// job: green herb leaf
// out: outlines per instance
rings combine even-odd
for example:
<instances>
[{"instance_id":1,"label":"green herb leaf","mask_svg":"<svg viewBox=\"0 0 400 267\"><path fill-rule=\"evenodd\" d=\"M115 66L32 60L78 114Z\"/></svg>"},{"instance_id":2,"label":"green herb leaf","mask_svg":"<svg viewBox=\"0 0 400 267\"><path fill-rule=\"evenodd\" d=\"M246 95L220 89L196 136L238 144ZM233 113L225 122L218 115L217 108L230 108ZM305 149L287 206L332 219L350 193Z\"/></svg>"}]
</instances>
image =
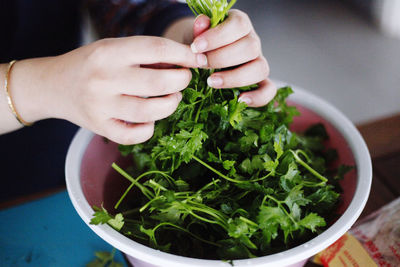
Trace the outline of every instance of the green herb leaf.
<instances>
[{"instance_id":1,"label":"green herb leaf","mask_svg":"<svg viewBox=\"0 0 400 267\"><path fill-rule=\"evenodd\" d=\"M99 224L108 224L116 230L118 231L122 228L124 224L124 220L123 215L119 213L114 217L108 213L106 209L103 207L100 208L95 206L92 208L95 210L94 217L91 219L90 224L98 225Z\"/></svg>"},{"instance_id":2,"label":"green herb leaf","mask_svg":"<svg viewBox=\"0 0 400 267\"><path fill-rule=\"evenodd\" d=\"M96 258L91 262L87 264L86 263L86 267L121 267L125 266L121 263L117 262L114 261L115 252L116 252L115 248L111 251L113 252L106 252L102 251L96 252L95 253Z\"/></svg>"},{"instance_id":3,"label":"green herb leaf","mask_svg":"<svg viewBox=\"0 0 400 267\"><path fill-rule=\"evenodd\" d=\"M306 216L306 217L299 221L299 224L304 227L311 230L313 232L315 232L318 226L319 227L324 227L326 224L325 220L321 217L315 213L311 213Z\"/></svg>"},{"instance_id":4,"label":"green herb leaf","mask_svg":"<svg viewBox=\"0 0 400 267\"><path fill-rule=\"evenodd\" d=\"M183 97L174 114L156 123L153 137L145 143L131 146L120 146L121 155L132 155L132 165L127 172L113 163L112 167L131 183L114 207L120 212L113 216L103 208L94 207L95 212L91 224L108 224L125 235L141 243L166 252L191 257L229 260L262 256L284 250L302 241L310 239L322 230L335 215L335 210L340 199L340 186L339 181L350 168L344 166L335 171L330 168L337 155L331 150L326 149L325 141L329 139L325 127L321 124L312 127L304 133L292 133L290 125L298 112L286 99L294 91L289 87L280 88L272 101L264 107L252 108L237 100L241 92L256 89L257 85L219 90L209 87L207 83L208 77L219 70L192 69L192 80L187 89L183 91ZM211 18L211 28L227 19L228 11L235 1L219 0L187 0L188 4L195 14L205 14ZM101 264L106 255L100 255L96 262Z\"/></svg>"}]
</instances>

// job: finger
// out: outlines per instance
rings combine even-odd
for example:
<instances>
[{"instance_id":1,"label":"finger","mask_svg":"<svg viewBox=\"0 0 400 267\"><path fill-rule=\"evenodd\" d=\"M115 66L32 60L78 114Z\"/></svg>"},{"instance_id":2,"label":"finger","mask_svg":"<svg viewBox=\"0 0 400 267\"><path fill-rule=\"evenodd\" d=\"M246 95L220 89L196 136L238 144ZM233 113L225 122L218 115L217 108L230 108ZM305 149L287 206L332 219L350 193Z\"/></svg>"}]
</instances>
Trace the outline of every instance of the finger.
<instances>
[{"instance_id":1,"label":"finger","mask_svg":"<svg viewBox=\"0 0 400 267\"><path fill-rule=\"evenodd\" d=\"M217 72L211 75L207 80L208 86L215 88L232 88L246 86L254 84L259 82L265 79L269 74L269 67L267 62L264 57L258 57L258 58L239 67L234 69L225 71Z\"/></svg>"},{"instance_id":2,"label":"finger","mask_svg":"<svg viewBox=\"0 0 400 267\"><path fill-rule=\"evenodd\" d=\"M252 107L259 107L263 106L267 104L273 99L276 94L277 90L277 87L268 79L265 80L259 83L259 87L255 90L242 93L239 98L239 101L244 102L249 106Z\"/></svg>"},{"instance_id":3,"label":"finger","mask_svg":"<svg viewBox=\"0 0 400 267\"><path fill-rule=\"evenodd\" d=\"M213 68L225 68L242 64L251 61L255 59L261 55L261 43L259 38L255 33L251 33L245 37L227 46L211 51L207 53L208 63L208 67Z\"/></svg>"},{"instance_id":4,"label":"finger","mask_svg":"<svg viewBox=\"0 0 400 267\"><path fill-rule=\"evenodd\" d=\"M110 119L107 123L107 129L104 135L111 140L117 143L125 145L130 145L135 144L142 143L146 141L152 137L154 132L154 122L145 123L139 124L134 124L115 119Z\"/></svg>"},{"instance_id":5,"label":"finger","mask_svg":"<svg viewBox=\"0 0 400 267\"><path fill-rule=\"evenodd\" d=\"M103 39L93 44L95 47L90 55L94 58L94 62L99 62L99 64L103 64L120 66L121 64L130 66L144 64L167 63L187 67L195 68L205 66L207 62L206 56L202 54L194 54L191 50L189 46L164 38L159 37L141 36L135 36L131 37Z\"/></svg>"},{"instance_id":6,"label":"finger","mask_svg":"<svg viewBox=\"0 0 400 267\"><path fill-rule=\"evenodd\" d=\"M208 29L209 29L211 23L210 18L203 14L200 14L196 19L193 26L193 33L194 37L197 37Z\"/></svg>"},{"instance_id":7,"label":"finger","mask_svg":"<svg viewBox=\"0 0 400 267\"><path fill-rule=\"evenodd\" d=\"M194 41L191 46L192 51L195 53L202 53L216 49L225 46L234 42L242 38L250 33L253 28L250 20L247 15L243 12L238 10L231 10L227 19L221 24L216 27L209 30L196 37Z\"/></svg>"},{"instance_id":8,"label":"finger","mask_svg":"<svg viewBox=\"0 0 400 267\"><path fill-rule=\"evenodd\" d=\"M116 88L112 93L144 97L149 97L168 95L185 89L191 81L192 75L191 71L187 69L156 69L140 68L134 67L136 68L125 68L113 76L113 79L108 80L107 88Z\"/></svg>"},{"instance_id":9,"label":"finger","mask_svg":"<svg viewBox=\"0 0 400 267\"><path fill-rule=\"evenodd\" d=\"M176 109L178 105L182 98L182 93L176 93L166 96L162 97L150 98L141 98L139 97L122 95L117 97L117 101L115 101L114 105L110 112L110 116L124 121L136 123L143 123L155 121L160 120L167 117L173 113Z\"/></svg>"}]
</instances>

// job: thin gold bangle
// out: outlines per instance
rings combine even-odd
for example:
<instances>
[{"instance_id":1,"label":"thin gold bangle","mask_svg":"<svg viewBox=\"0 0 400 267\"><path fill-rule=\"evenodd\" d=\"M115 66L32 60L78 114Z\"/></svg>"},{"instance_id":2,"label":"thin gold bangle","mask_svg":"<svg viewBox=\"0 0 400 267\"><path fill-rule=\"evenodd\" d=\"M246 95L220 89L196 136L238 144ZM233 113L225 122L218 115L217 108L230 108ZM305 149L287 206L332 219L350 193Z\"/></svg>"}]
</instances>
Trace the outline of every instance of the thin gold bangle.
<instances>
[{"instance_id":1,"label":"thin gold bangle","mask_svg":"<svg viewBox=\"0 0 400 267\"><path fill-rule=\"evenodd\" d=\"M16 110L14 106L14 104L10 95L9 86L9 80L11 71L13 66L16 61L17 60L14 60L10 62L7 69L5 77L5 81L4 85L7 99L8 105L11 111L20 124L21 124L24 126L30 126L34 124L29 122L28 122L22 119L22 118Z\"/></svg>"}]
</instances>

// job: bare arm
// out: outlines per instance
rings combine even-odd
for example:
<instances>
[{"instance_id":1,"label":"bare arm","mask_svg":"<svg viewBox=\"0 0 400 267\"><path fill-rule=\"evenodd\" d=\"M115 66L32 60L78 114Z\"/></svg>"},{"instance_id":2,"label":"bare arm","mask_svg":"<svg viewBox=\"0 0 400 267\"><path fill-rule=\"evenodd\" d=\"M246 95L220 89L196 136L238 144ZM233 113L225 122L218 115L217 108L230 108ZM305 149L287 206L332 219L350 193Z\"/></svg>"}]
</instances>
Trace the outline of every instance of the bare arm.
<instances>
[{"instance_id":1,"label":"bare arm","mask_svg":"<svg viewBox=\"0 0 400 267\"><path fill-rule=\"evenodd\" d=\"M59 118L68 120L78 125L89 129L112 140L122 144L130 144L143 142L152 136L155 121L165 118L173 113L181 99L180 91L187 87L191 77L190 67L201 67L201 55L194 54L188 46L164 38L139 36L122 38L105 39L77 49L60 56L25 60L19 61L14 65L9 79L10 93L16 109L25 121L32 122L48 118ZM12 131L21 127L12 114L7 104L4 87L0 94L0 134ZM180 66L184 68L158 69L141 68L141 65L153 64L162 62ZM1 64L1 76L3 83L7 64ZM150 98L143 98L143 96L153 96Z\"/></svg>"}]
</instances>

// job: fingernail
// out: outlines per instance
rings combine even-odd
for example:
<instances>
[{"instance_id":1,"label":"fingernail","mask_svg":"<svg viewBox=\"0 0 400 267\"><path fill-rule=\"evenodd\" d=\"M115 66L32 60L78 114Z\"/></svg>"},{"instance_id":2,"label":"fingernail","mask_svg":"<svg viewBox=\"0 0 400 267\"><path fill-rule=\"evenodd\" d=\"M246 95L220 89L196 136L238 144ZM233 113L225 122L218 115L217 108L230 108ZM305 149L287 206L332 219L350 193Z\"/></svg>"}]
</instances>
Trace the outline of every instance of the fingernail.
<instances>
[{"instance_id":1,"label":"fingernail","mask_svg":"<svg viewBox=\"0 0 400 267\"><path fill-rule=\"evenodd\" d=\"M252 102L251 98L247 97L241 97L237 100L240 102L243 102L247 104L248 105L250 105Z\"/></svg>"},{"instance_id":2,"label":"fingernail","mask_svg":"<svg viewBox=\"0 0 400 267\"><path fill-rule=\"evenodd\" d=\"M206 50L208 45L208 43L205 39L199 38L201 39L196 39L191 45L191 49L193 53L200 53Z\"/></svg>"},{"instance_id":3,"label":"fingernail","mask_svg":"<svg viewBox=\"0 0 400 267\"><path fill-rule=\"evenodd\" d=\"M223 84L223 79L219 76L210 76L207 80L208 85L211 87L216 88L220 88Z\"/></svg>"},{"instance_id":4,"label":"fingernail","mask_svg":"<svg viewBox=\"0 0 400 267\"><path fill-rule=\"evenodd\" d=\"M202 54L196 54L196 58L198 65L198 66L203 67L207 66L208 64L208 60L206 55Z\"/></svg>"}]
</instances>

